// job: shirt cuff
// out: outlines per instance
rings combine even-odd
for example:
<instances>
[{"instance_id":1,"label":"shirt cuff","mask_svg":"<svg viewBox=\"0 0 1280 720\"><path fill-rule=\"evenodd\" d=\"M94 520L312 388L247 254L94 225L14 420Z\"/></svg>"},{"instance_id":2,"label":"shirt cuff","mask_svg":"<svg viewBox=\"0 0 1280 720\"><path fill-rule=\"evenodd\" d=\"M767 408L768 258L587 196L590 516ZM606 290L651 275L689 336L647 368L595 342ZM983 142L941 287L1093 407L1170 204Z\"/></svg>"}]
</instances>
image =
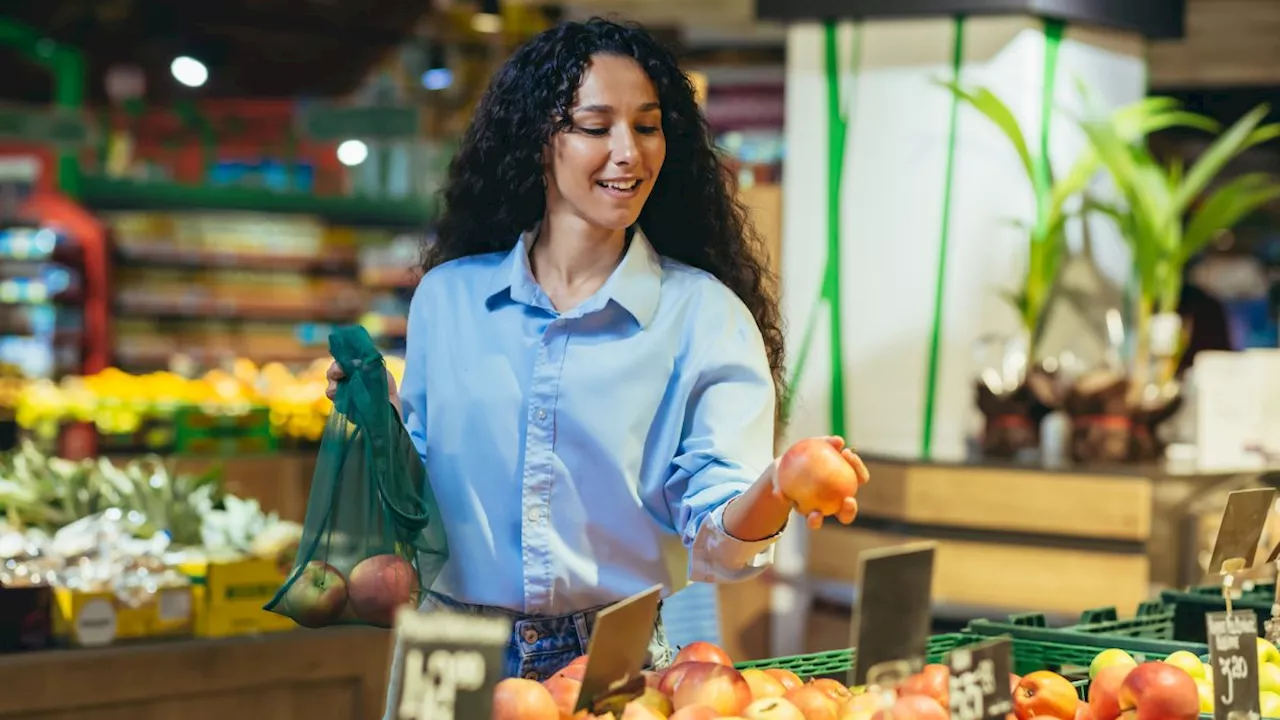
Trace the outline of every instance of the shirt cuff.
<instances>
[{"instance_id":1,"label":"shirt cuff","mask_svg":"<svg viewBox=\"0 0 1280 720\"><path fill-rule=\"evenodd\" d=\"M689 578L693 582L736 582L750 579L758 575L773 563L775 550L774 545L786 527L771 537L756 541L746 541L733 537L724 529L724 512L729 502L724 502L712 510L701 524L691 548Z\"/></svg>"}]
</instances>

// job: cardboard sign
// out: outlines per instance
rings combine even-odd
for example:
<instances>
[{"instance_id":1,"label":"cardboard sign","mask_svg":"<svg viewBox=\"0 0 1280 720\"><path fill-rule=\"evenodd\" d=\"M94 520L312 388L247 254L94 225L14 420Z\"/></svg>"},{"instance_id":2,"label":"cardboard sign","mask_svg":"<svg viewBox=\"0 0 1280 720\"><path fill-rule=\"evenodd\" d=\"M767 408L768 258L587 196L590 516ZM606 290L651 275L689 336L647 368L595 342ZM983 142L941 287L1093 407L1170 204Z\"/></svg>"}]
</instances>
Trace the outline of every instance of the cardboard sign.
<instances>
[{"instance_id":1,"label":"cardboard sign","mask_svg":"<svg viewBox=\"0 0 1280 720\"><path fill-rule=\"evenodd\" d=\"M858 598L854 613L852 647L857 649L852 674L847 684L851 686L866 685L869 670L879 664L906 660L912 673L918 671L924 662L931 625L931 589L936 542L925 542L864 552L859 555Z\"/></svg>"},{"instance_id":2,"label":"cardboard sign","mask_svg":"<svg viewBox=\"0 0 1280 720\"><path fill-rule=\"evenodd\" d=\"M1210 613L1206 615L1206 626L1213 676L1215 720L1258 720L1260 713L1256 620L1253 611L1243 611Z\"/></svg>"},{"instance_id":3,"label":"cardboard sign","mask_svg":"<svg viewBox=\"0 0 1280 720\"><path fill-rule=\"evenodd\" d=\"M1011 666L1011 645L1008 639L999 638L991 641L971 646L958 648L949 654L948 663L951 670L949 693L951 720L1001 720L1013 712L1012 699L1008 680Z\"/></svg>"},{"instance_id":4,"label":"cardboard sign","mask_svg":"<svg viewBox=\"0 0 1280 720\"><path fill-rule=\"evenodd\" d=\"M394 652L400 656L400 677L391 677L396 720L465 720L491 717L493 689L503 676L505 648L511 634L511 621L505 618L444 612L420 613L406 606L398 611L395 630L396 643Z\"/></svg>"},{"instance_id":5,"label":"cardboard sign","mask_svg":"<svg viewBox=\"0 0 1280 720\"><path fill-rule=\"evenodd\" d=\"M618 690L630 680L641 679L641 672L646 662L658 612L662 585L656 585L650 589L617 603L603 611L597 617L588 648L588 659L575 711L592 709L596 700L612 690ZM643 691L644 686L641 680L636 695Z\"/></svg>"},{"instance_id":6,"label":"cardboard sign","mask_svg":"<svg viewBox=\"0 0 1280 720\"><path fill-rule=\"evenodd\" d=\"M1223 572L1224 563L1243 560L1244 564L1238 569L1246 569L1253 566L1257 548L1275 496L1274 488L1255 489L1235 491L1230 493L1218 532L1211 559L1207 571L1208 576L1215 577Z\"/></svg>"}]
</instances>

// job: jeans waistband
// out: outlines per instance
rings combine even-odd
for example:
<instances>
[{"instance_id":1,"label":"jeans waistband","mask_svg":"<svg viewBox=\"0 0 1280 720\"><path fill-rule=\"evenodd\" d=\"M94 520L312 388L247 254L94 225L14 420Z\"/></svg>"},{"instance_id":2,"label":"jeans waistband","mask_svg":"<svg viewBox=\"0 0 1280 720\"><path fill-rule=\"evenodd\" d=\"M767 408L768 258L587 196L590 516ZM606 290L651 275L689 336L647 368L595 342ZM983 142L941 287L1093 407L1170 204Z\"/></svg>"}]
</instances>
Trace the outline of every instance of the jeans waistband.
<instances>
[{"instance_id":1,"label":"jeans waistband","mask_svg":"<svg viewBox=\"0 0 1280 720\"><path fill-rule=\"evenodd\" d=\"M588 635L592 632L599 614L610 606L603 605L576 612L559 615L543 615L527 614L500 607L463 603L436 592L428 592L423 608L437 608L472 614L505 616L511 619L516 628L531 625L541 626L563 624L570 624L583 627ZM660 614L655 622L661 624ZM659 610L663 606L660 599Z\"/></svg>"}]
</instances>

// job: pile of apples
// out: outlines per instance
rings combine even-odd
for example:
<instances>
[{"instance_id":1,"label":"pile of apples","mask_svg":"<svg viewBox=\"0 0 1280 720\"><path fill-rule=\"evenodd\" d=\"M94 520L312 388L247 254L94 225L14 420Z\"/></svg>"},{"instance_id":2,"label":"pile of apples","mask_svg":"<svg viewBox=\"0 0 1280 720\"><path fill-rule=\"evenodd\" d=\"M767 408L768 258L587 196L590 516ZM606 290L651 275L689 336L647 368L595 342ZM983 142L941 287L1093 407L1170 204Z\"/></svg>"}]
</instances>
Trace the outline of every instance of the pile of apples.
<instances>
[{"instance_id":1,"label":"pile of apples","mask_svg":"<svg viewBox=\"0 0 1280 720\"><path fill-rule=\"evenodd\" d=\"M1110 649L1098 654L1090 668L1091 684L1091 699L1095 688L1104 695L1109 687L1126 683L1133 670L1153 666L1179 669L1182 673L1172 673L1169 669L1157 672L1165 676L1158 685L1153 686L1158 705L1176 707L1183 715L1138 715L1142 719L1149 717L1194 717L1200 713L1212 713L1214 709L1214 675L1212 666L1193 653L1186 651L1177 651L1159 662L1139 663L1127 652L1117 649ZM1257 640L1259 699L1260 714L1266 718L1280 718L1280 651L1270 642L1260 636ZM1109 717L1098 717L1093 720L1109 720ZM1154 675L1157 671L1146 670Z\"/></svg>"},{"instance_id":2,"label":"pile of apples","mask_svg":"<svg viewBox=\"0 0 1280 720\"><path fill-rule=\"evenodd\" d=\"M381 554L360 560L346 578L337 568L321 560L311 560L301 570L286 591L280 612L290 617L301 627L318 628L343 623L356 622L387 628L392 627L395 613L400 606L412 604L417 587L417 575L409 561L395 554Z\"/></svg>"},{"instance_id":3,"label":"pile of apples","mask_svg":"<svg viewBox=\"0 0 1280 720\"><path fill-rule=\"evenodd\" d=\"M821 678L804 681L791 671L776 668L736 670L726 652L710 643L698 642L682 648L669 668L661 672L645 671L643 694L603 714L574 712L587 659L581 656L544 682L516 678L504 680L495 688L493 720L949 720L950 671L946 665L930 664L891 690L867 692L864 688L849 688L836 680ZM1011 674L1009 680L1015 706L1008 720L1092 720L1070 681L1046 670L1021 677Z\"/></svg>"}]
</instances>

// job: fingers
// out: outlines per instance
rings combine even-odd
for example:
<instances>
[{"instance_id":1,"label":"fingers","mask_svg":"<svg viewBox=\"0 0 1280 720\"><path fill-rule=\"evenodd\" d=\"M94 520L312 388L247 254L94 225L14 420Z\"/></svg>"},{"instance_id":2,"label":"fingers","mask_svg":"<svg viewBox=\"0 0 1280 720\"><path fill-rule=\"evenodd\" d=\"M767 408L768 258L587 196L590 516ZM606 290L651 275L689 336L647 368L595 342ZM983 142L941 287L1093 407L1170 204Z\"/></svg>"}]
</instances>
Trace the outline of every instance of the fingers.
<instances>
[{"instance_id":1,"label":"fingers","mask_svg":"<svg viewBox=\"0 0 1280 720\"><path fill-rule=\"evenodd\" d=\"M806 523L809 529L814 530L819 530L822 526L824 522L824 517L822 513L818 511L813 511L806 516Z\"/></svg>"},{"instance_id":2,"label":"fingers","mask_svg":"<svg viewBox=\"0 0 1280 720\"><path fill-rule=\"evenodd\" d=\"M845 449L845 442L843 438L839 436L827 436L823 438L838 451Z\"/></svg>"},{"instance_id":3,"label":"fingers","mask_svg":"<svg viewBox=\"0 0 1280 720\"><path fill-rule=\"evenodd\" d=\"M838 520L843 524L847 525L852 523L856 519L858 511L858 504L856 498L850 497L845 499L844 503L841 509L837 514Z\"/></svg>"},{"instance_id":4,"label":"fingers","mask_svg":"<svg viewBox=\"0 0 1280 720\"><path fill-rule=\"evenodd\" d=\"M336 395L337 383L330 380L326 388L326 396L330 401L334 401Z\"/></svg>"},{"instance_id":5,"label":"fingers","mask_svg":"<svg viewBox=\"0 0 1280 720\"><path fill-rule=\"evenodd\" d=\"M340 365L336 361L329 366L326 372L326 378L328 381L326 389L326 396L331 402L335 399L337 384L345 379L345 375Z\"/></svg>"},{"instance_id":6,"label":"fingers","mask_svg":"<svg viewBox=\"0 0 1280 720\"><path fill-rule=\"evenodd\" d=\"M853 468L858 479L859 487L867 483L870 479L870 474L868 469L862 459L850 447L843 450L842 455Z\"/></svg>"}]
</instances>

